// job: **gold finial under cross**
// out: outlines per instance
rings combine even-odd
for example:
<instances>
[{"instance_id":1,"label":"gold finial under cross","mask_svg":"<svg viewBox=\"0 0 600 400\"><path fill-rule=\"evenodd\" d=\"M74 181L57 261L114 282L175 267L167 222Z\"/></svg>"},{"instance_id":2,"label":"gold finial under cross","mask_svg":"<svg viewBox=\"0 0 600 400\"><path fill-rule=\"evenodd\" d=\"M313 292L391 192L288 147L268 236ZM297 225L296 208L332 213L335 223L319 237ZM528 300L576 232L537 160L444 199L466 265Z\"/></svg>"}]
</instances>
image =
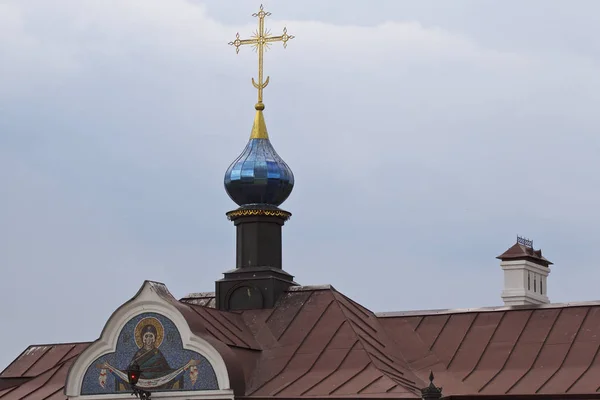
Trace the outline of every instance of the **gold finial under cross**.
<instances>
[{"instance_id":1,"label":"gold finial under cross","mask_svg":"<svg viewBox=\"0 0 600 400\"><path fill-rule=\"evenodd\" d=\"M239 53L240 46L248 44L253 45L258 53L258 83L252 77L252 83L254 87L258 89L258 102L257 107L264 108L263 101L263 89L269 84L269 79L268 75L263 82L263 61L264 51L269 48L270 43L281 41L283 44L284 48L287 47L287 42L295 37L287 33L287 29L284 27L282 36L271 36L269 31L265 29L265 17L270 16L272 13L264 11L262 3L259 12L251 15L259 18L258 28L254 33L251 39L240 39L239 33L236 34L236 39L228 44L236 47L236 54Z\"/></svg>"}]
</instances>

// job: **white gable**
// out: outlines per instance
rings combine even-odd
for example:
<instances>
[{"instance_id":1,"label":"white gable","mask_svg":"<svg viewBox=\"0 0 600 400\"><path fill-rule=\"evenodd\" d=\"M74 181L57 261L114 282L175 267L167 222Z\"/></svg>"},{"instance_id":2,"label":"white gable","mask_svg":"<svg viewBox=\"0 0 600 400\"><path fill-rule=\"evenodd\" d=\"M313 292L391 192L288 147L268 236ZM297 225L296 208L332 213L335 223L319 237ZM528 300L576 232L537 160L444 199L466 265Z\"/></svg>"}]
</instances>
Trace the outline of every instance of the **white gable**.
<instances>
[{"instance_id":1,"label":"white gable","mask_svg":"<svg viewBox=\"0 0 600 400\"><path fill-rule=\"evenodd\" d=\"M163 284L146 281L134 298L115 311L106 324L99 339L89 346L78 358L70 369L65 388L65 394L70 399L82 399L132 398L127 381L126 369L135 359L142 369L142 375L138 386L152 393L152 398L183 397L187 399L202 398L234 398L225 362L217 350L205 340L191 331L186 320L176 306L176 301Z\"/></svg>"}]
</instances>

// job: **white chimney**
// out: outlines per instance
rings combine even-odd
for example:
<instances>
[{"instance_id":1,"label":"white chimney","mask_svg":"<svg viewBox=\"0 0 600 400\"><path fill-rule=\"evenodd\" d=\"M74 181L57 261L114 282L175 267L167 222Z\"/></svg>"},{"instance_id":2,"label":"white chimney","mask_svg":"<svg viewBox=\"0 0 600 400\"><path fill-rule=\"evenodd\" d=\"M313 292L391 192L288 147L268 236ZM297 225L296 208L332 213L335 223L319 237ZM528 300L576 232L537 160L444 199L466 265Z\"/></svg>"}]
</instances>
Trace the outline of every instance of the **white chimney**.
<instances>
[{"instance_id":1,"label":"white chimney","mask_svg":"<svg viewBox=\"0 0 600 400\"><path fill-rule=\"evenodd\" d=\"M502 292L502 298L506 306L521 305L525 305L546 304L550 302L547 293L547 278L550 272L549 265L553 265L550 261L543 257L541 250L533 250L533 241L521 237L517 237L517 243L510 248L497 258L501 260L500 264L504 272L504 288Z\"/></svg>"}]
</instances>

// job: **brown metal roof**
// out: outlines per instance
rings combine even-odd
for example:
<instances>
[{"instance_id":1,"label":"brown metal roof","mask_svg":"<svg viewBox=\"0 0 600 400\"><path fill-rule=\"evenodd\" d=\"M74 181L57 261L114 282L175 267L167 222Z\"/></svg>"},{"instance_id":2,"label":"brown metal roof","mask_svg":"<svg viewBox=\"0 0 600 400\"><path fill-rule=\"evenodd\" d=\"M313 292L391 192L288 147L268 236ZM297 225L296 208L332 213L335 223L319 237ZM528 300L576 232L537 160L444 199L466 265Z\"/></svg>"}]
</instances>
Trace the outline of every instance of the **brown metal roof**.
<instances>
[{"instance_id":1,"label":"brown metal roof","mask_svg":"<svg viewBox=\"0 0 600 400\"><path fill-rule=\"evenodd\" d=\"M232 385L242 389L243 397L288 399L306 397L415 398L426 384L429 371L434 370L436 386L442 386L444 395L465 399L474 395L492 399L507 395L542 396L563 396L567 398L594 398L600 388L600 303L495 308L476 310L439 310L419 315L390 313L376 315L328 286L293 288L282 298L275 309L224 312L198 304L198 299L190 295L176 303L193 330L227 351L227 363L239 365L242 372L233 377ZM63 388L69 365L89 343L30 346L0 376L0 400L64 399ZM201 298L206 305L211 305L211 294L204 293Z\"/></svg>"},{"instance_id":2,"label":"brown metal roof","mask_svg":"<svg viewBox=\"0 0 600 400\"><path fill-rule=\"evenodd\" d=\"M5 387L5 389L0 391L0 399L4 400L11 399L49 399L59 395L62 400L66 397L62 393L69 367L80 353L87 347L90 343L72 343L70 344L58 344L34 346L29 347L0 374L0 388ZM21 380L19 386L6 386L7 384Z\"/></svg>"},{"instance_id":3,"label":"brown metal roof","mask_svg":"<svg viewBox=\"0 0 600 400\"><path fill-rule=\"evenodd\" d=\"M26 382L32 378L26 377L15 377L13 378L1 378L0 381L0 394L7 389L14 388L12 387L18 386Z\"/></svg>"},{"instance_id":4,"label":"brown metal roof","mask_svg":"<svg viewBox=\"0 0 600 400\"><path fill-rule=\"evenodd\" d=\"M406 389L401 382L390 381L395 371L383 362L382 355L395 355L397 359L407 361L400 367L413 371L419 378L412 380L425 382L430 369L434 370L436 385L443 386L445 395L468 395L491 396L511 394L566 394L571 395L596 393L600 388L600 382L594 378L600 371L600 302L487 308L474 310L442 310L405 313L383 313L376 315L327 286L317 288L303 287L295 288L289 293L325 293L329 289L339 306L344 312L340 322L328 316L318 308L312 308L313 318L320 316L319 324L344 330L350 325L354 329L346 349L358 339L373 361L362 374L357 374L352 384L345 383L346 389L358 384L363 376L371 372L371 368L379 370L369 387L348 392L342 390L314 393L309 390L292 390L295 386L307 386L299 380L285 386L285 390L267 390L256 384L247 393L253 397L269 397L273 396L292 397L312 395L325 396L392 393L400 386ZM246 320L250 314L258 327L253 331L262 331L263 341L268 344L268 338L264 333L264 323L255 316L267 311L244 312ZM291 318L295 311L287 304L292 298L288 296L273 313L285 308L286 318ZM279 325L274 325L271 331L278 332L289 328L292 323L278 317ZM289 365L302 364L297 355L290 355ZM283 375L300 368L288 366L279 372ZM319 326L306 324L323 335ZM204 299L210 298L210 293L204 293ZM278 342L277 335L271 345ZM408 393L412 386L408 383Z\"/></svg>"},{"instance_id":5,"label":"brown metal roof","mask_svg":"<svg viewBox=\"0 0 600 400\"><path fill-rule=\"evenodd\" d=\"M598 357L600 346L600 305L556 308L519 309L480 313L445 314L422 316L381 318L381 323L395 340L412 368L422 377L432 368L436 377L436 384L443 386L445 394L524 394L595 393L599 388L600 361Z\"/></svg>"},{"instance_id":6,"label":"brown metal roof","mask_svg":"<svg viewBox=\"0 0 600 400\"><path fill-rule=\"evenodd\" d=\"M237 347L254 350L259 350L261 349L256 340L244 322L241 314L236 313L222 312L210 307L200 306L190 304L191 309L196 313L198 318L202 321L207 333L217 340L229 346Z\"/></svg>"},{"instance_id":7,"label":"brown metal roof","mask_svg":"<svg viewBox=\"0 0 600 400\"><path fill-rule=\"evenodd\" d=\"M495 258L502 260L517 260L524 259L529 260L537 264L541 264L546 266L554 264L542 256L542 250L535 250L531 247L524 245L520 243L516 243L502 254Z\"/></svg>"},{"instance_id":8,"label":"brown metal roof","mask_svg":"<svg viewBox=\"0 0 600 400\"><path fill-rule=\"evenodd\" d=\"M376 395L388 397L416 397L419 388L424 385L410 370L400 354L385 333L376 316L332 289L305 290L290 291L280 302L278 307L272 310L243 311L244 318L263 348L261 357L247 387L247 395L261 397L280 397L317 396L321 397L351 395L355 397L369 397Z\"/></svg>"}]
</instances>

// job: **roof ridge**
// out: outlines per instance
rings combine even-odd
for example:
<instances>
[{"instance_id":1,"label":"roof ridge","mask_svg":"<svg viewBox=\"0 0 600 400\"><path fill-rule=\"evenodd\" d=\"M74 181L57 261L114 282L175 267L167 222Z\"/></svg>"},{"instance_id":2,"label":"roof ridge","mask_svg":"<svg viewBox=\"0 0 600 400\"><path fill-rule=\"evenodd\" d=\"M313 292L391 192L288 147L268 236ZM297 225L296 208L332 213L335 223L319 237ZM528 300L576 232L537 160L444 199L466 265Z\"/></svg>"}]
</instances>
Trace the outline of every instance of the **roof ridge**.
<instances>
[{"instance_id":1,"label":"roof ridge","mask_svg":"<svg viewBox=\"0 0 600 400\"><path fill-rule=\"evenodd\" d=\"M376 312L374 313L377 318L392 318L415 317L422 317L436 315L466 314L473 313L483 313L515 311L526 311L530 310L534 311L540 309L557 309L564 308L587 307L595 307L600 306L600 300L585 301L560 303L538 304L534 304L507 306L506 305L468 308L442 309L415 310L403 311L394 311Z\"/></svg>"},{"instance_id":2,"label":"roof ridge","mask_svg":"<svg viewBox=\"0 0 600 400\"><path fill-rule=\"evenodd\" d=\"M305 285L293 286L289 287L286 291L287 293L291 292L314 291L333 290L331 289L338 291L330 284L323 284L319 285ZM184 300L195 299L208 299L215 298L216 295L214 291L209 291L205 292L191 292L185 295L179 299L180 302L184 302Z\"/></svg>"},{"instance_id":3,"label":"roof ridge","mask_svg":"<svg viewBox=\"0 0 600 400\"><path fill-rule=\"evenodd\" d=\"M90 344L94 342L95 341L75 341L73 342L62 342L54 343L36 344L32 344L27 347L24 351L32 347L41 347L62 346L67 346L83 344Z\"/></svg>"},{"instance_id":4,"label":"roof ridge","mask_svg":"<svg viewBox=\"0 0 600 400\"><path fill-rule=\"evenodd\" d=\"M366 313L370 313L376 316L376 313L368 308L358 303L352 299L336 289L332 287L331 286L331 290L340 295L356 307L360 309L362 311Z\"/></svg>"},{"instance_id":5,"label":"roof ridge","mask_svg":"<svg viewBox=\"0 0 600 400\"><path fill-rule=\"evenodd\" d=\"M179 299L179 301L192 298L213 298L215 297L215 293L214 291L212 292L192 292L188 293Z\"/></svg>"},{"instance_id":6,"label":"roof ridge","mask_svg":"<svg viewBox=\"0 0 600 400\"><path fill-rule=\"evenodd\" d=\"M345 309L348 306L344 305L336 295L339 295L346 299L348 298L336 290L332 288L332 292L334 301L337 306L348 323L358 342L367 355L371 363L380 373L399 385L420 397L420 391L416 381L411 385L408 378L404 382L378 366L383 363L376 357L374 356L365 344L365 339L358 332L353 321ZM395 343L389 340L383 327L374 313L369 310L368 313L373 317L374 321L381 329L377 330L377 333L384 334L389 343L395 345ZM406 370L412 374L418 381L420 378L412 370L406 360L402 359ZM349 301L350 306L357 308L354 302ZM403 375L402 371L398 370L399 375ZM366 314L363 310L359 311Z\"/></svg>"}]
</instances>

